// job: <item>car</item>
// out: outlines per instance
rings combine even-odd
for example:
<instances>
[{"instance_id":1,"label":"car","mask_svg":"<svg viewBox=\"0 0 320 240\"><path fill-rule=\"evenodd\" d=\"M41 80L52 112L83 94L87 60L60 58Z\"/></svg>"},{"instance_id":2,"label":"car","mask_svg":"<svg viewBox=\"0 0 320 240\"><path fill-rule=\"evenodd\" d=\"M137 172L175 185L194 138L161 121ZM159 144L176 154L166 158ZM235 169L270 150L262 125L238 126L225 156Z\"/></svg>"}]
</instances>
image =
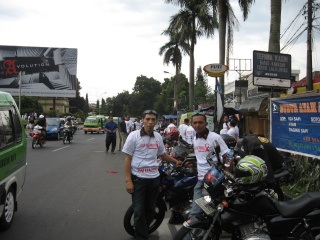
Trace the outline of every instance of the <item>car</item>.
<instances>
[{"instance_id":1,"label":"car","mask_svg":"<svg viewBox=\"0 0 320 240\"><path fill-rule=\"evenodd\" d=\"M47 139L55 139L59 140L63 135L63 130L62 128L64 125L60 118L56 118L50 117L51 118L46 118L47 126L48 124L47 131Z\"/></svg>"}]
</instances>

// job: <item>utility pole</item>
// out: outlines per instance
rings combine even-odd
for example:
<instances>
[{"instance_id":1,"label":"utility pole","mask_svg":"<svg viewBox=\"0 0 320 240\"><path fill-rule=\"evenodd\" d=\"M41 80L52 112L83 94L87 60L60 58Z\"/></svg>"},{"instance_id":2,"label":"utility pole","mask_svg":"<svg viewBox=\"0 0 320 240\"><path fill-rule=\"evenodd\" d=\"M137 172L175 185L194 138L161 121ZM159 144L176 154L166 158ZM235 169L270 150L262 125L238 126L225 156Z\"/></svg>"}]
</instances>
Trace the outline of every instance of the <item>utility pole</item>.
<instances>
[{"instance_id":1,"label":"utility pole","mask_svg":"<svg viewBox=\"0 0 320 240\"><path fill-rule=\"evenodd\" d=\"M309 91L313 90L312 63L312 6L313 0L308 0L307 7L308 8L307 13L308 13L307 17L308 21L307 34L307 70L306 68L307 76L307 84L306 88L308 92Z\"/></svg>"}]
</instances>

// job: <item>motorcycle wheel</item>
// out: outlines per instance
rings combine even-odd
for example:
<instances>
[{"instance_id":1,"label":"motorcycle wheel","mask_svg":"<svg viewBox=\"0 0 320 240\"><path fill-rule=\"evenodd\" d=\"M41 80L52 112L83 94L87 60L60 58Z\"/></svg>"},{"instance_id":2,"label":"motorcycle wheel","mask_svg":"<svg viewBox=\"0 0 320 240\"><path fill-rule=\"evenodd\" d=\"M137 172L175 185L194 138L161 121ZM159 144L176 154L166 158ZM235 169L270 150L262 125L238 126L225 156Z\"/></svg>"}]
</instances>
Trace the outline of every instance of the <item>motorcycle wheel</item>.
<instances>
[{"instance_id":1,"label":"motorcycle wheel","mask_svg":"<svg viewBox=\"0 0 320 240\"><path fill-rule=\"evenodd\" d=\"M33 138L32 145L32 147L34 150L37 144L37 139Z\"/></svg>"},{"instance_id":2,"label":"motorcycle wheel","mask_svg":"<svg viewBox=\"0 0 320 240\"><path fill-rule=\"evenodd\" d=\"M174 237L173 240L188 240L195 239L199 240L203 239L204 234L208 231L200 228L193 229L182 226L178 231ZM210 240L219 240L221 235L216 232L212 232L214 233L210 233L207 239Z\"/></svg>"},{"instance_id":3,"label":"motorcycle wheel","mask_svg":"<svg viewBox=\"0 0 320 240\"><path fill-rule=\"evenodd\" d=\"M149 234L150 234L156 230L161 224L163 221L165 214L166 209L165 205L161 202L158 201L155 210L156 214L152 222L150 223L149 228ZM133 205L131 205L127 210L124 217L124 223L123 221L124 227L125 229L128 234L132 236L135 236L134 223L134 216Z\"/></svg>"},{"instance_id":4,"label":"motorcycle wheel","mask_svg":"<svg viewBox=\"0 0 320 240\"><path fill-rule=\"evenodd\" d=\"M311 223L310 224L310 232L303 227L305 226L300 226L300 228L296 231L298 232L297 237L298 235L297 239L304 240L320 240L320 222L313 222ZM309 235L312 234L312 236Z\"/></svg>"},{"instance_id":5,"label":"motorcycle wheel","mask_svg":"<svg viewBox=\"0 0 320 240\"><path fill-rule=\"evenodd\" d=\"M41 148L43 145L43 143L42 139L39 139L39 144Z\"/></svg>"},{"instance_id":6,"label":"motorcycle wheel","mask_svg":"<svg viewBox=\"0 0 320 240\"><path fill-rule=\"evenodd\" d=\"M15 195L13 190L12 187L11 187L5 197L4 206L1 218L0 219L0 231L8 230L13 221L15 210L14 204L15 202Z\"/></svg>"}]
</instances>

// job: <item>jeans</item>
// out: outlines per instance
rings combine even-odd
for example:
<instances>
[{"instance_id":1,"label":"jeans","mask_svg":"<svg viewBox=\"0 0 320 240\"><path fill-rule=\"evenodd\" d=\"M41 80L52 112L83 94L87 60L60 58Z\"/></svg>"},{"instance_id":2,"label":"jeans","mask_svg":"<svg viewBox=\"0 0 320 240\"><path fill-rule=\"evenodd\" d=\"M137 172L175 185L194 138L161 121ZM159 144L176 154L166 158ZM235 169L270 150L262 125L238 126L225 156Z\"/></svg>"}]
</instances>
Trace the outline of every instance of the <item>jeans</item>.
<instances>
[{"instance_id":1,"label":"jeans","mask_svg":"<svg viewBox=\"0 0 320 240\"><path fill-rule=\"evenodd\" d=\"M155 178L151 179L145 179L137 178L136 176L132 176L132 180L134 185L134 191L132 195L132 200L134 211L134 221L136 240L147 240L149 236L149 232L148 221L147 219L153 219L155 212L156 204L159 191L160 181L160 177Z\"/></svg>"},{"instance_id":2,"label":"jeans","mask_svg":"<svg viewBox=\"0 0 320 240\"><path fill-rule=\"evenodd\" d=\"M108 152L110 145L111 143L112 145L111 152L114 152L116 147L116 135L112 135L110 136L106 136L106 149Z\"/></svg>"},{"instance_id":3,"label":"jeans","mask_svg":"<svg viewBox=\"0 0 320 240\"><path fill-rule=\"evenodd\" d=\"M193 216L195 216L203 211L195 201L196 200L202 197L203 180L198 180L197 184L195 185L194 190L193 200L192 207L190 211L189 218Z\"/></svg>"}]
</instances>

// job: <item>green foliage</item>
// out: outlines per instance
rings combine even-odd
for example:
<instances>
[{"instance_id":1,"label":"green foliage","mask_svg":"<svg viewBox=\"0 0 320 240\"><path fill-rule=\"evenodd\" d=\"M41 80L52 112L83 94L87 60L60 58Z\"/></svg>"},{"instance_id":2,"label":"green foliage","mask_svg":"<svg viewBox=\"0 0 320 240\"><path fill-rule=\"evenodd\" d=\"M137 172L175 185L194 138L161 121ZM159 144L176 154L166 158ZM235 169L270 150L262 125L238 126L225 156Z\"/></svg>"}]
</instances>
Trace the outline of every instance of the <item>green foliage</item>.
<instances>
[{"instance_id":1,"label":"green foliage","mask_svg":"<svg viewBox=\"0 0 320 240\"><path fill-rule=\"evenodd\" d=\"M320 159L310 158L299 155L296 155L293 159L294 162L293 167L294 182L290 184L290 185L283 188L283 190L292 196L296 196L302 194L303 192L314 191L320 191Z\"/></svg>"},{"instance_id":2,"label":"green foliage","mask_svg":"<svg viewBox=\"0 0 320 240\"><path fill-rule=\"evenodd\" d=\"M20 112L22 116L25 113L29 114L30 113L35 112L39 113L43 112L43 109L41 105L38 101L38 97L26 96L21 96L21 108ZM14 97L14 98L16 102L17 106L19 106L19 99L18 97Z\"/></svg>"}]
</instances>

